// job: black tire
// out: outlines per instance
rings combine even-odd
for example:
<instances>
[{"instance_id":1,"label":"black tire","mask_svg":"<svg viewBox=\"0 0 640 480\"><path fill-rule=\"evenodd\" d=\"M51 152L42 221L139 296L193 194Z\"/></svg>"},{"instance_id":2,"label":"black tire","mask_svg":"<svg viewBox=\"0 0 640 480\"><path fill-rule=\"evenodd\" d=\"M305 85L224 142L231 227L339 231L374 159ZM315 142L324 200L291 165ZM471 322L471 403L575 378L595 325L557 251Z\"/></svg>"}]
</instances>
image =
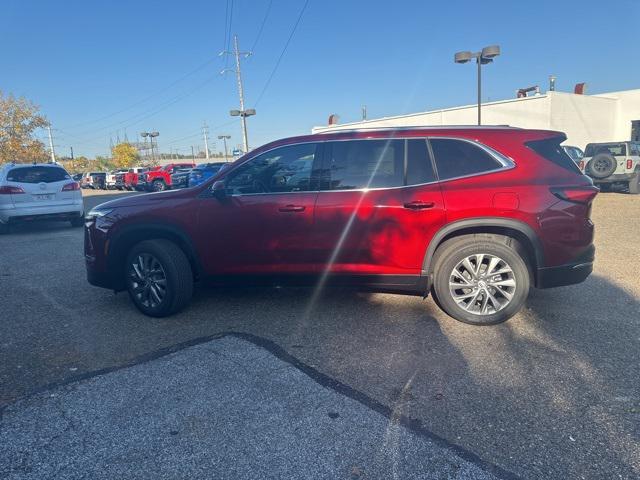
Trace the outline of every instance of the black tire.
<instances>
[{"instance_id":1,"label":"black tire","mask_svg":"<svg viewBox=\"0 0 640 480\"><path fill-rule=\"evenodd\" d=\"M628 188L628 192L631 194L640 194L640 171L638 171L637 173L636 171L634 178L633 178L629 181Z\"/></svg>"},{"instance_id":2,"label":"black tire","mask_svg":"<svg viewBox=\"0 0 640 480\"><path fill-rule=\"evenodd\" d=\"M187 306L193 294L193 273L189 262L184 252L173 242L163 239L157 239L143 241L134 246L127 256L124 272L127 289L131 299L138 309L146 315L154 317L165 317L178 312ZM161 267L165 282L165 289L161 301L154 303L155 299L151 296L151 286L145 302L144 292L145 286L140 284L133 265L134 261L140 267L139 260L141 256L147 260L150 255ZM147 276L150 280L154 270L149 267ZM156 290L159 285L155 285Z\"/></svg>"},{"instance_id":3,"label":"black tire","mask_svg":"<svg viewBox=\"0 0 640 480\"><path fill-rule=\"evenodd\" d=\"M527 298L530 287L530 274L526 262L521 254L522 248L515 239L501 235L485 234L474 234L454 238L447 241L438 247L434 256L434 280L433 289L436 302L448 315L461 322L474 325L492 325L504 322L521 310ZM475 286L476 290L480 289L479 293L469 301L468 305L480 303L479 307L486 306L487 310L485 314L473 313L462 307L457 303L450 288L450 279L455 268L466 258L479 254L496 257L512 270L507 274L500 274L500 281L506 279L515 281L515 287L502 287L498 290L491 286L485 288L494 289L491 294L495 298L506 302L504 306L496 310L495 305L490 309L483 290L485 277L482 275L481 286ZM507 301L505 294L498 293L508 288L515 289L507 293L512 295L511 299ZM462 288L453 290L461 295L473 293L472 288L465 292ZM483 268L488 269L488 265L482 264ZM502 264L498 263L496 267Z\"/></svg>"},{"instance_id":4,"label":"black tire","mask_svg":"<svg viewBox=\"0 0 640 480\"><path fill-rule=\"evenodd\" d=\"M598 179L603 179L612 175L615 171L617 167L617 163L615 157L607 153L601 153L595 155L587 164L585 170L589 176Z\"/></svg>"},{"instance_id":5,"label":"black tire","mask_svg":"<svg viewBox=\"0 0 640 480\"><path fill-rule=\"evenodd\" d=\"M152 184L152 191L156 192L160 192L165 190L168 188L163 180L154 180Z\"/></svg>"},{"instance_id":6,"label":"black tire","mask_svg":"<svg viewBox=\"0 0 640 480\"><path fill-rule=\"evenodd\" d=\"M84 214L81 214L81 215L77 217L70 220L70 223L72 227L76 228L83 227L85 222L84 221Z\"/></svg>"}]
</instances>

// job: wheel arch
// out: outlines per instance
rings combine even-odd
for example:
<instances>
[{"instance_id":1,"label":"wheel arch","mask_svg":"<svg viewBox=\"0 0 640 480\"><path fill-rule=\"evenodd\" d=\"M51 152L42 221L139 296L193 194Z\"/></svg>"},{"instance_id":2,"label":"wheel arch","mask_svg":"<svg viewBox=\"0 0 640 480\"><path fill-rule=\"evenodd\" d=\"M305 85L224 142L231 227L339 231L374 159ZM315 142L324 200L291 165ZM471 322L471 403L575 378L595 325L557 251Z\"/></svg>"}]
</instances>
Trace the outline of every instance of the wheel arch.
<instances>
[{"instance_id":1,"label":"wheel arch","mask_svg":"<svg viewBox=\"0 0 640 480\"><path fill-rule=\"evenodd\" d=\"M173 242L184 252L191 266L195 280L202 275L202 265L196 249L188 235L178 226L169 224L143 223L128 226L117 232L109 241L107 258L108 270L113 272L113 277L116 281L116 291L125 289L124 280L124 265L127 254L133 246L144 240L165 239Z\"/></svg>"},{"instance_id":2,"label":"wheel arch","mask_svg":"<svg viewBox=\"0 0 640 480\"><path fill-rule=\"evenodd\" d=\"M464 235L482 233L497 234L515 238L523 247L533 274L535 274L536 269L544 265L543 248L534 230L528 225L522 221L497 217L480 217L457 221L446 225L436 232L425 253L422 266L422 275L426 275L430 280L433 274L433 257L438 247L444 242L452 238Z\"/></svg>"}]
</instances>

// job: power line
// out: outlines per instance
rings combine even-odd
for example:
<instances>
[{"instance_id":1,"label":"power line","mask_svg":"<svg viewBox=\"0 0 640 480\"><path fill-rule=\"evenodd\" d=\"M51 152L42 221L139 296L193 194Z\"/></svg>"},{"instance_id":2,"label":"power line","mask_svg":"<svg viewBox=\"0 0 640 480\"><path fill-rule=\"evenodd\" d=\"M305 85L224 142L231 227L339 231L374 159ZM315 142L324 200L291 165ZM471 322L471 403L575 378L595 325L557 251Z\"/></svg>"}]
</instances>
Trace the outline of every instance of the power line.
<instances>
[{"instance_id":1,"label":"power line","mask_svg":"<svg viewBox=\"0 0 640 480\"><path fill-rule=\"evenodd\" d=\"M250 51L253 52L255 51L255 48L260 38L264 28L265 24L270 12L273 2L273 0L270 0L268 5L263 19L257 35L251 48Z\"/></svg>"},{"instance_id":2,"label":"power line","mask_svg":"<svg viewBox=\"0 0 640 480\"><path fill-rule=\"evenodd\" d=\"M226 40L225 50L228 51L230 50L231 36L232 27L233 23L234 0L231 0L230 7L229 20L228 33L228 37ZM225 57L225 69L228 65L228 57L229 56Z\"/></svg>"},{"instance_id":3,"label":"power line","mask_svg":"<svg viewBox=\"0 0 640 480\"><path fill-rule=\"evenodd\" d=\"M78 135L81 135L93 132L98 132L108 130L118 126L118 130L136 125L143 120L151 117L157 113L164 110L177 102L201 89L205 86L213 81L218 76L213 76L190 90L174 97L167 101L157 106L132 116L122 121L117 122L91 130L79 133Z\"/></svg>"},{"instance_id":4,"label":"power line","mask_svg":"<svg viewBox=\"0 0 640 480\"><path fill-rule=\"evenodd\" d=\"M146 97L124 108L94 120L64 127L67 128L72 128L83 125L99 123L103 120L113 117L121 113L129 110L137 106L146 102L152 98L165 92L188 77L196 73L212 62L214 58L211 58L169 84L165 87Z\"/></svg>"},{"instance_id":5,"label":"power line","mask_svg":"<svg viewBox=\"0 0 640 480\"><path fill-rule=\"evenodd\" d=\"M310 0L306 0L295 23L287 40L274 67L269 76L264 86L255 103L254 104L254 108L258 104L269 86L275 74L286 51L291 41L300 22Z\"/></svg>"}]
</instances>

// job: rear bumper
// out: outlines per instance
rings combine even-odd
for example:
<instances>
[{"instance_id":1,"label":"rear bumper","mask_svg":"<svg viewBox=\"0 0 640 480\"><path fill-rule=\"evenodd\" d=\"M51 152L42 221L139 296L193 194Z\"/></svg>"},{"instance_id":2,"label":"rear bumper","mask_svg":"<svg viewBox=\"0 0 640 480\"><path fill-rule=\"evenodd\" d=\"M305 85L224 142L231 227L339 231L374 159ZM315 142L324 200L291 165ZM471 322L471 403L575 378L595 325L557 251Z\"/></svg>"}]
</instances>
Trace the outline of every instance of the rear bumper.
<instances>
[{"instance_id":1,"label":"rear bumper","mask_svg":"<svg viewBox=\"0 0 640 480\"><path fill-rule=\"evenodd\" d=\"M621 182L627 182L635 178L635 172L631 172L629 173L617 174L613 174L606 178L602 179L598 179L592 178L595 185L601 184L605 184Z\"/></svg>"},{"instance_id":2,"label":"rear bumper","mask_svg":"<svg viewBox=\"0 0 640 480\"><path fill-rule=\"evenodd\" d=\"M559 266L538 268L536 278L536 287L544 289L575 284L583 282L593 271L593 264L595 257L595 246L591 245L583 254L572 263Z\"/></svg>"},{"instance_id":3,"label":"rear bumper","mask_svg":"<svg viewBox=\"0 0 640 480\"><path fill-rule=\"evenodd\" d=\"M22 207L4 208L0 209L0 223L10 223L23 221L44 220L69 220L77 217L83 214L84 207L81 199L79 203L73 203L56 206L30 207Z\"/></svg>"}]
</instances>

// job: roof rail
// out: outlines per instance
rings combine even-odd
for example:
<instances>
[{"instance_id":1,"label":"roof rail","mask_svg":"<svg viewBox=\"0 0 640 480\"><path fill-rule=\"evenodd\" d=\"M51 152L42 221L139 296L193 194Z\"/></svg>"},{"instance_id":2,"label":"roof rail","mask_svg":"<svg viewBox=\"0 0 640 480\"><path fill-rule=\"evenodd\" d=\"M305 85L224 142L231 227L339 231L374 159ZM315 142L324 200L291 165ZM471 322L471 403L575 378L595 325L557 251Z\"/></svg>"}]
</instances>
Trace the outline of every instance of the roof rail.
<instances>
[{"instance_id":1,"label":"roof rail","mask_svg":"<svg viewBox=\"0 0 640 480\"><path fill-rule=\"evenodd\" d=\"M419 126L375 127L366 127L340 128L338 124L338 128L332 127L318 127L326 129L316 133L318 134L324 134L340 132L375 131L395 131L418 130L434 130L457 129L486 129L505 128L518 130L522 128L508 125L449 125L427 126Z\"/></svg>"}]
</instances>

